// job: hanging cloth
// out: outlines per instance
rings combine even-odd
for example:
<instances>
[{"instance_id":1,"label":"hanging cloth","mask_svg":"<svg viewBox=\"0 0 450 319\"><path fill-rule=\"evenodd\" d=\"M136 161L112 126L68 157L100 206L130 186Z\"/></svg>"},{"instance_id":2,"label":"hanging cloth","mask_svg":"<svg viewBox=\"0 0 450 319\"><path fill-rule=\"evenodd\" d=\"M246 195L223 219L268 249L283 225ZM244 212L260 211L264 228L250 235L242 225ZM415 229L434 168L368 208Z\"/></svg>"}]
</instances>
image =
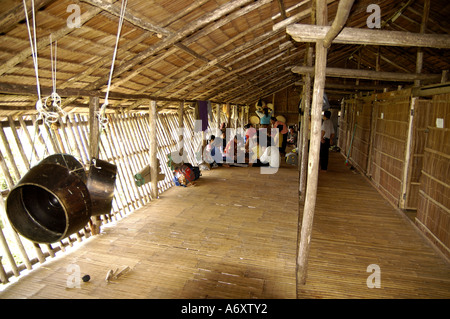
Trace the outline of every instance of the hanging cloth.
<instances>
[{"instance_id":1,"label":"hanging cloth","mask_svg":"<svg viewBox=\"0 0 450 319\"><path fill-rule=\"evenodd\" d=\"M198 113L199 117L198 119L202 121L201 129L202 131L206 131L208 127L208 101L197 101L198 105Z\"/></svg>"},{"instance_id":2,"label":"hanging cloth","mask_svg":"<svg viewBox=\"0 0 450 319\"><path fill-rule=\"evenodd\" d=\"M207 101L207 108L209 122L210 121L212 122L214 120L212 106L211 101Z\"/></svg>"}]
</instances>

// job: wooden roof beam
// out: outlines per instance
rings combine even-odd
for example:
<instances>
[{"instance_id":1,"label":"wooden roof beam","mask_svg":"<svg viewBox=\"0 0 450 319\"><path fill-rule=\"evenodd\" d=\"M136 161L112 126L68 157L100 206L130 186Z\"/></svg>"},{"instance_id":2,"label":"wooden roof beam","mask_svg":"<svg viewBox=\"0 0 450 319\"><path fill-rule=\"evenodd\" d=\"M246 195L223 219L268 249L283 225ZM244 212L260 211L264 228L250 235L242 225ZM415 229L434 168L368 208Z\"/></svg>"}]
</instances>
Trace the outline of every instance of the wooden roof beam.
<instances>
[{"instance_id":1,"label":"wooden roof beam","mask_svg":"<svg viewBox=\"0 0 450 319\"><path fill-rule=\"evenodd\" d=\"M350 69L340 68L330 68L330 67L326 69L326 76L329 77L352 78L359 79L378 80L382 81L405 82L414 82L415 80L430 81L439 82L441 78L441 74L424 74L406 73L390 72L386 72L367 70ZM293 73L304 74L314 74L314 68L305 66L295 66L291 69Z\"/></svg>"},{"instance_id":2,"label":"wooden roof beam","mask_svg":"<svg viewBox=\"0 0 450 319\"><path fill-rule=\"evenodd\" d=\"M333 43L346 44L376 45L387 46L416 47L425 47L445 49L450 49L450 35L425 34L421 34L406 32L366 29L352 28L343 28L340 34L334 39ZM286 27L286 32L293 37L294 40L300 42L316 42L324 39L331 27L327 26L322 26L302 24L294 24Z\"/></svg>"},{"instance_id":3,"label":"wooden roof beam","mask_svg":"<svg viewBox=\"0 0 450 319\"><path fill-rule=\"evenodd\" d=\"M23 2L21 1L16 6L7 12L6 12L0 16L0 33L6 33L12 29L13 29L16 24L25 19L24 12ZM35 0L35 10L37 11L41 8L55 1L56 0ZM31 11L32 9L31 4L31 0L27 0L27 5L28 13L31 17Z\"/></svg>"}]
</instances>

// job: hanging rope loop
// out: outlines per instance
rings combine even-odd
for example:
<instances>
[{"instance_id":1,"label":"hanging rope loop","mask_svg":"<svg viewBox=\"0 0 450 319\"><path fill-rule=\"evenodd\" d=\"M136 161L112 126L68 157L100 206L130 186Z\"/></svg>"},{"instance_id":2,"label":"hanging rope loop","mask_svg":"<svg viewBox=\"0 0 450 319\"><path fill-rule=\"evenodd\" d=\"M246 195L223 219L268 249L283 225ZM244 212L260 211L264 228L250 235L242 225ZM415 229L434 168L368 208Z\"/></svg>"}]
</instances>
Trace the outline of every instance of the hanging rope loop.
<instances>
[{"instance_id":1,"label":"hanging rope loop","mask_svg":"<svg viewBox=\"0 0 450 319\"><path fill-rule=\"evenodd\" d=\"M110 71L107 87L105 98L105 101L101 107L97 115L100 127L103 129L106 129L108 123L108 119L106 116L106 108L109 103L108 99L111 85L112 77L114 70L114 61L115 63L117 53L119 40L124 18L125 13L128 0L123 0L121 5L121 9L119 19L118 30L117 32L115 45Z\"/></svg>"},{"instance_id":2,"label":"hanging rope loop","mask_svg":"<svg viewBox=\"0 0 450 319\"><path fill-rule=\"evenodd\" d=\"M107 117L106 116L106 111L107 103L104 103L101 107L98 113L97 112L97 117L100 125L102 129L106 129L109 121Z\"/></svg>"}]
</instances>

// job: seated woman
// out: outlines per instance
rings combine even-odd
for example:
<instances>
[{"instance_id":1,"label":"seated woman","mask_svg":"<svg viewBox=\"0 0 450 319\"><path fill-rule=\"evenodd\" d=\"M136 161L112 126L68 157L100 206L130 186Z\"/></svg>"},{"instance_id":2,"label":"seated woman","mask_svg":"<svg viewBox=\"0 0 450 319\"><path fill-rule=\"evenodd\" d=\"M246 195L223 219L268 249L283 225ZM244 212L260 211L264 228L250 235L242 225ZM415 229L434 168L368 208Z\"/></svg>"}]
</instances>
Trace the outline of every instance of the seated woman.
<instances>
[{"instance_id":1,"label":"seated woman","mask_svg":"<svg viewBox=\"0 0 450 319\"><path fill-rule=\"evenodd\" d=\"M226 167L230 165L237 166L247 166L245 163L245 156L244 152L240 152L240 148L242 144L242 138L239 136L235 135L227 144L225 149L224 156L223 161L224 159L224 166Z\"/></svg>"},{"instance_id":2,"label":"seated woman","mask_svg":"<svg viewBox=\"0 0 450 319\"><path fill-rule=\"evenodd\" d=\"M204 155L205 161L210 164L212 168L214 168L222 165L222 157L223 159L222 153L220 149L220 147L217 147L217 143L214 135L211 135L205 148Z\"/></svg>"},{"instance_id":3,"label":"seated woman","mask_svg":"<svg viewBox=\"0 0 450 319\"><path fill-rule=\"evenodd\" d=\"M249 148L250 148L248 158L248 163L250 167L252 166L254 167L269 166L268 162L266 163L260 160L264 153L267 147L267 139L271 137L269 137L261 131L257 131L255 135L253 137L250 143ZM266 139L265 143L260 143L262 139Z\"/></svg>"},{"instance_id":4,"label":"seated woman","mask_svg":"<svg viewBox=\"0 0 450 319\"><path fill-rule=\"evenodd\" d=\"M297 131L296 133L293 126L289 127L289 131L287 139L287 144L290 145L296 146L297 144Z\"/></svg>"}]
</instances>

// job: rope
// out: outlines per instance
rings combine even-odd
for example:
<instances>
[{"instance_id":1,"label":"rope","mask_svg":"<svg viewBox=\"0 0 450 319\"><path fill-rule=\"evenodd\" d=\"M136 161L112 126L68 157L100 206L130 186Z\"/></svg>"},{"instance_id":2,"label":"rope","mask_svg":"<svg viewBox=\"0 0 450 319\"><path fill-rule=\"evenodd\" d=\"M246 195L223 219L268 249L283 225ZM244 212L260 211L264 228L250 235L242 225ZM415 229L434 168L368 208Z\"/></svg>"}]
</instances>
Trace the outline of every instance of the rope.
<instances>
[{"instance_id":1,"label":"rope","mask_svg":"<svg viewBox=\"0 0 450 319\"><path fill-rule=\"evenodd\" d=\"M98 116L99 123L102 128L106 129L108 122L106 115L105 117L106 108L109 103L108 99L111 85L112 77L114 70L114 63L116 58L118 47L119 40L124 18L126 8L128 0L123 0L121 5L121 9L119 19L118 29L116 37L116 40L110 72L105 98L105 100L99 111Z\"/></svg>"},{"instance_id":2,"label":"rope","mask_svg":"<svg viewBox=\"0 0 450 319\"><path fill-rule=\"evenodd\" d=\"M30 23L28 15L28 11L26 5L26 0L23 0L23 4L25 13L26 20L28 33L29 37L31 50L33 61L35 72L37 86L38 102L36 106L38 109L42 108L41 95L40 84L39 82L38 65L37 50L36 31L35 15L34 4L34 0L31 0L32 7L33 29L33 35L32 37Z\"/></svg>"},{"instance_id":3,"label":"rope","mask_svg":"<svg viewBox=\"0 0 450 319\"><path fill-rule=\"evenodd\" d=\"M55 44L54 53L53 55L52 35L50 35L51 65L53 89L52 94L44 99L42 100L39 77L39 70L37 50L36 20L34 0L31 0L32 23L32 27L31 27L26 4L26 0L23 0L23 4L24 8L31 51L35 71L38 99L36 103L36 109L39 114L39 119L43 118L48 126L58 121L60 112L65 120L66 114L61 107L61 97L56 92L56 41ZM52 111L48 110L49 106L52 106Z\"/></svg>"}]
</instances>

